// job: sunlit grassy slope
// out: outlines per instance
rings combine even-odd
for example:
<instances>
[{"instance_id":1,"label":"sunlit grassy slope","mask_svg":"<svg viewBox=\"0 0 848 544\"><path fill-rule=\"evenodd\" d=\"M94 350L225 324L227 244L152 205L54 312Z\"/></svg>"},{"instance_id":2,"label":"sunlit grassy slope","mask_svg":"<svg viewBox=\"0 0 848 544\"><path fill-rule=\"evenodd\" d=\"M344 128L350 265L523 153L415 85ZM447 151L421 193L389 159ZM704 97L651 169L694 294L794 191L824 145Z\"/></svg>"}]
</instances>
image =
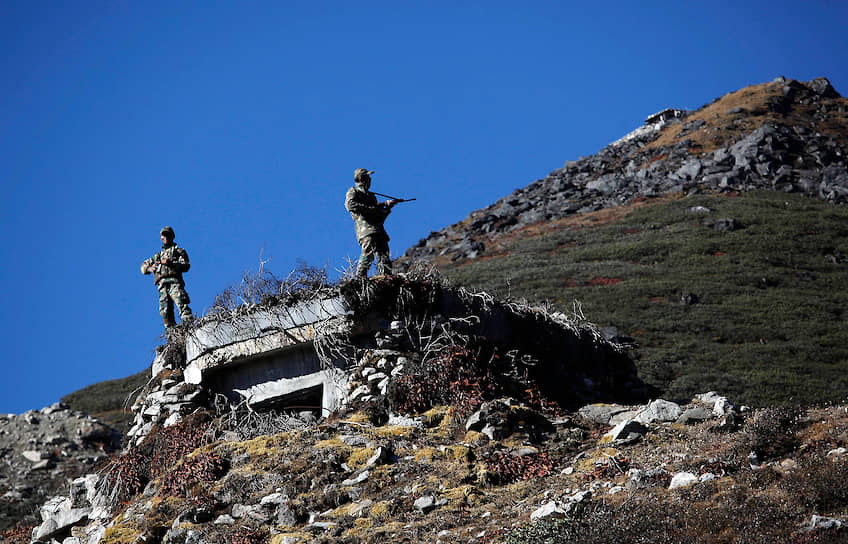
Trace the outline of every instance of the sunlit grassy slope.
<instances>
[{"instance_id":1,"label":"sunlit grassy slope","mask_svg":"<svg viewBox=\"0 0 848 544\"><path fill-rule=\"evenodd\" d=\"M740 402L758 406L777 404L837 402L848 398L848 326L845 315L848 298L848 208L796 195L763 191L729 196L701 195L659 200L552 224L541 230L527 229L499 248L498 254L443 267L442 272L454 282L533 301L548 301L565 312L580 308L588 319L602 326L612 324L636 343L637 365L644 380L658 387L664 397L687 399L699 392L716 389ZM734 230L715 228L729 223L735 220ZM691 210L701 205L710 212Z\"/></svg>"}]
</instances>

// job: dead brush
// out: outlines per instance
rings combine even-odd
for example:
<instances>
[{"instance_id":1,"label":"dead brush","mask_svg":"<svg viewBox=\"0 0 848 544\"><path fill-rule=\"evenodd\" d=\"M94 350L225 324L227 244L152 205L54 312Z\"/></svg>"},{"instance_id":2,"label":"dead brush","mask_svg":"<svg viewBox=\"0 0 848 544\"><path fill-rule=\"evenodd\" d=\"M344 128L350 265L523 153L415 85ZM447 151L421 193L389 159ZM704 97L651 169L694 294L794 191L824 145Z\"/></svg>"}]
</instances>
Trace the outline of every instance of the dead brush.
<instances>
[{"instance_id":1,"label":"dead brush","mask_svg":"<svg viewBox=\"0 0 848 544\"><path fill-rule=\"evenodd\" d=\"M486 457L485 461L487 472L492 475L495 484L507 484L522 480L526 480L538 477L544 477L551 473L555 465L546 452L537 453L521 456L515 456L508 452L498 451Z\"/></svg>"},{"instance_id":2,"label":"dead brush","mask_svg":"<svg viewBox=\"0 0 848 544\"><path fill-rule=\"evenodd\" d=\"M141 444L134 446L124 453L110 460L100 471L101 476L97 486L98 495L108 508L113 509L119 504L126 503L143 490L149 482L164 473L184 456L202 445L209 418L208 414L198 412L188 417L181 423L168 428L156 427L151 431Z\"/></svg>"},{"instance_id":3,"label":"dead brush","mask_svg":"<svg viewBox=\"0 0 848 544\"><path fill-rule=\"evenodd\" d=\"M756 411L746 420L741 433L733 448L737 457L744 459L751 452L755 452L761 461L767 461L777 459L786 454L793 451L798 447L800 440L797 434L804 424L806 410L798 406L777 406Z\"/></svg>"},{"instance_id":4,"label":"dead brush","mask_svg":"<svg viewBox=\"0 0 848 544\"><path fill-rule=\"evenodd\" d=\"M260 436L267 436L281 433L306 429L316 422L313 418L289 412L267 411L259 411L252 409L246 401L232 406L224 396L217 395L214 405L217 417L212 420L206 430L204 442L209 443L226 438L239 441L251 440Z\"/></svg>"},{"instance_id":5,"label":"dead brush","mask_svg":"<svg viewBox=\"0 0 848 544\"><path fill-rule=\"evenodd\" d=\"M207 452L184 458L182 462L163 477L161 486L158 492L160 496L193 497L200 496L197 489L204 484L209 484L218 480L225 474L229 467L229 463L219 455L213 452Z\"/></svg>"},{"instance_id":6,"label":"dead brush","mask_svg":"<svg viewBox=\"0 0 848 544\"><path fill-rule=\"evenodd\" d=\"M270 535L265 529L258 529L242 526L233 533L231 537L231 544L264 544L267 542Z\"/></svg>"}]
</instances>

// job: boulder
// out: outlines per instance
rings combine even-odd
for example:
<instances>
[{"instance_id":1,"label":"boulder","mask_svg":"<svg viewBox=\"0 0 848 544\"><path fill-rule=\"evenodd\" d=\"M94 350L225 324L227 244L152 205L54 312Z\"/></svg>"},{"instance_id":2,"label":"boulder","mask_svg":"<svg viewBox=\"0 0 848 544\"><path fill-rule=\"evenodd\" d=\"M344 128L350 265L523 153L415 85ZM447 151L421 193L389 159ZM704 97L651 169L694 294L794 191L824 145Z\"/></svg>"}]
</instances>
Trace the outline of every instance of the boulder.
<instances>
[{"instance_id":1,"label":"boulder","mask_svg":"<svg viewBox=\"0 0 848 544\"><path fill-rule=\"evenodd\" d=\"M544 504L531 513L530 517L531 521L548 520L552 520L564 518L568 515L568 511L563 503L555 501L551 501Z\"/></svg>"},{"instance_id":2,"label":"boulder","mask_svg":"<svg viewBox=\"0 0 848 544\"><path fill-rule=\"evenodd\" d=\"M604 436L602 440L607 441L634 441L638 439L647 432L647 428L641 423L635 420L626 420L621 422L608 432Z\"/></svg>"},{"instance_id":3,"label":"boulder","mask_svg":"<svg viewBox=\"0 0 848 544\"><path fill-rule=\"evenodd\" d=\"M414 507L421 513L426 514L435 509L436 505L435 498L431 495L426 495L417 499L414 503Z\"/></svg>"},{"instance_id":4,"label":"boulder","mask_svg":"<svg viewBox=\"0 0 848 544\"><path fill-rule=\"evenodd\" d=\"M588 421L605 425L610 424L613 416L630 410L628 407L616 404L592 404L581 407L578 412L581 416Z\"/></svg>"},{"instance_id":5,"label":"boulder","mask_svg":"<svg viewBox=\"0 0 848 544\"><path fill-rule=\"evenodd\" d=\"M666 422L671 422L675 421L682 415L683 411L681 407L675 403L661 399L657 399L645 407L639 410L634 420L644 424L652 423L657 421Z\"/></svg>"},{"instance_id":6,"label":"boulder","mask_svg":"<svg viewBox=\"0 0 848 544\"><path fill-rule=\"evenodd\" d=\"M669 490L674 489L691 486L699 482L699 477L694 474L687 472L680 472L673 476L669 486Z\"/></svg>"}]
</instances>

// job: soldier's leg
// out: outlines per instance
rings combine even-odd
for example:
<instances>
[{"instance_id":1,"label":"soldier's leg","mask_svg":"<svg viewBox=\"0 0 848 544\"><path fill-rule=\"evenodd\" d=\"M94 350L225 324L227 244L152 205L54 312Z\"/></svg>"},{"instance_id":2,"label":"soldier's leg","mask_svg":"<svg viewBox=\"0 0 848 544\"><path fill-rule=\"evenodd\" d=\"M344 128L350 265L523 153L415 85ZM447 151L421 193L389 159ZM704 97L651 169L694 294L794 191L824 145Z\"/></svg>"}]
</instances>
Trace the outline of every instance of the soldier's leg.
<instances>
[{"instance_id":1,"label":"soldier's leg","mask_svg":"<svg viewBox=\"0 0 848 544\"><path fill-rule=\"evenodd\" d=\"M392 268L388 243L388 240L382 236L375 236L375 251L377 263L377 273L380 275L392 275Z\"/></svg>"},{"instance_id":2,"label":"soldier's leg","mask_svg":"<svg viewBox=\"0 0 848 544\"><path fill-rule=\"evenodd\" d=\"M159 299L159 312L163 319L164 324L167 328L175 325L174 309L174 305L169 294L169 285L164 283L158 285Z\"/></svg>"},{"instance_id":3,"label":"soldier's leg","mask_svg":"<svg viewBox=\"0 0 848 544\"><path fill-rule=\"evenodd\" d=\"M170 297L174 302L179 310L181 320L184 321L193 319L193 314L191 309L189 306L190 300L189 296L182 285L176 283L171 285L169 292Z\"/></svg>"},{"instance_id":4,"label":"soldier's leg","mask_svg":"<svg viewBox=\"0 0 848 544\"><path fill-rule=\"evenodd\" d=\"M373 236L366 236L361 242L362 250L356 271L356 276L360 278L365 278L370 267L374 260L375 251L374 250L374 243Z\"/></svg>"}]
</instances>

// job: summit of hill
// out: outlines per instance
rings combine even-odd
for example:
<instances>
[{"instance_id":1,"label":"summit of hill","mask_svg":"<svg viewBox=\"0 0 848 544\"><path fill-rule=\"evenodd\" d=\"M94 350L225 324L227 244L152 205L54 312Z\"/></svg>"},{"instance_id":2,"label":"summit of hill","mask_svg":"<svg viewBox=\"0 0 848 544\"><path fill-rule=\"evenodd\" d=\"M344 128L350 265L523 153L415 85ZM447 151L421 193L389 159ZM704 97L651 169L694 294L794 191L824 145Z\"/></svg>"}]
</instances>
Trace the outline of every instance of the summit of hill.
<instances>
[{"instance_id":1,"label":"summit of hill","mask_svg":"<svg viewBox=\"0 0 848 544\"><path fill-rule=\"evenodd\" d=\"M671 398L685 398L705 389L719 389L755 406L793 403L840 402L848 390L848 335L842 332L848 284L846 228L848 191L848 103L824 77L805 82L783 78L731 92L694 111L668 109L649 117L645 124L594 154L571 162L456 223L431 234L404 253L401 263L432 262L450 280L495 294L548 303L561 310L578 308L613 337L632 346L641 377Z\"/></svg>"}]
</instances>

